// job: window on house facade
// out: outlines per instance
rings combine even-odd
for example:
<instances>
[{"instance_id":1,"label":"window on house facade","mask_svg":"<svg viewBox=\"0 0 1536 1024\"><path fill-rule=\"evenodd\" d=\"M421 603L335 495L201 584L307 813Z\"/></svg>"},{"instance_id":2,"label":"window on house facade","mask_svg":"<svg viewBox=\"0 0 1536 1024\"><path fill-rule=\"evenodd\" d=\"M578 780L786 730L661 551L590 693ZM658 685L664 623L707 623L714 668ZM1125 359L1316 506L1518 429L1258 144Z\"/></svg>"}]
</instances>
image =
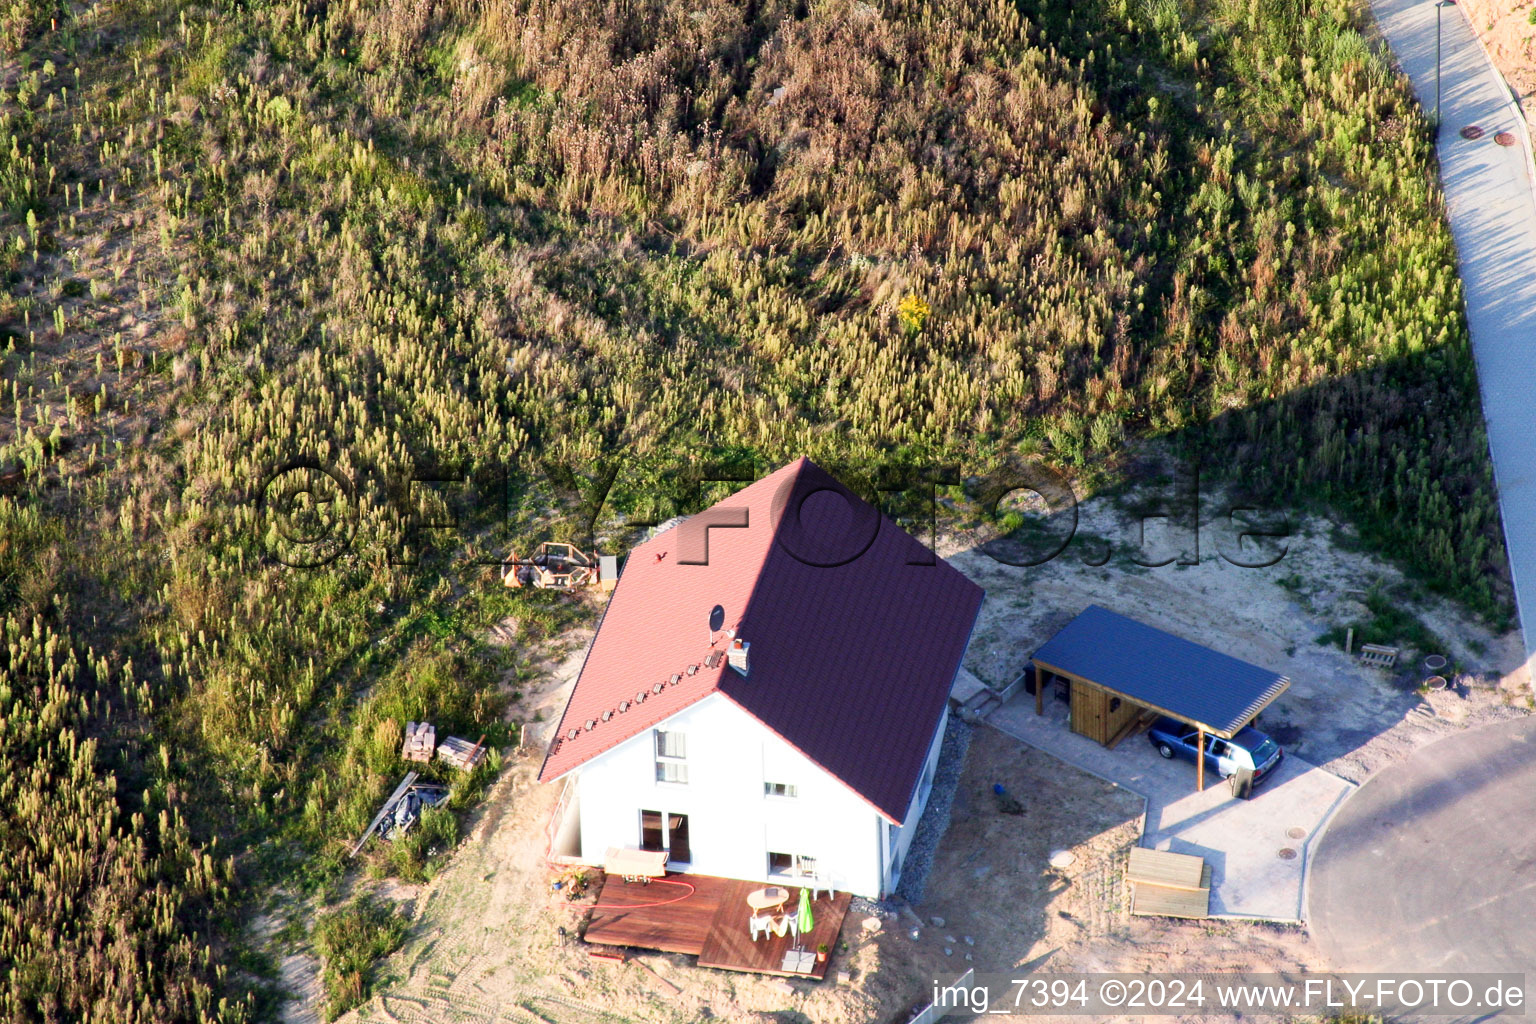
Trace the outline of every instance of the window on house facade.
<instances>
[{"instance_id":1,"label":"window on house facade","mask_svg":"<svg viewBox=\"0 0 1536 1024\"><path fill-rule=\"evenodd\" d=\"M651 810L641 810L641 834L640 849L650 851L660 851L666 849L665 834L662 825L662 812Z\"/></svg>"},{"instance_id":2,"label":"window on house facade","mask_svg":"<svg viewBox=\"0 0 1536 1024\"><path fill-rule=\"evenodd\" d=\"M816 872L816 858L812 856L769 851L768 856L768 871L771 876L812 877Z\"/></svg>"},{"instance_id":3,"label":"window on house facade","mask_svg":"<svg viewBox=\"0 0 1536 1024\"><path fill-rule=\"evenodd\" d=\"M673 730L655 730L655 747L656 781L683 784L688 783L688 768L686 760L686 734Z\"/></svg>"},{"instance_id":4,"label":"window on house facade","mask_svg":"<svg viewBox=\"0 0 1536 1024\"><path fill-rule=\"evenodd\" d=\"M784 797L792 798L797 796L797 790L795 784L783 783L765 782L764 787L765 795L769 796Z\"/></svg>"},{"instance_id":5,"label":"window on house facade","mask_svg":"<svg viewBox=\"0 0 1536 1024\"><path fill-rule=\"evenodd\" d=\"M685 863L691 862L691 852L689 838L688 816L683 814L667 814L653 810L640 810L640 849L655 851L667 850L670 862Z\"/></svg>"}]
</instances>

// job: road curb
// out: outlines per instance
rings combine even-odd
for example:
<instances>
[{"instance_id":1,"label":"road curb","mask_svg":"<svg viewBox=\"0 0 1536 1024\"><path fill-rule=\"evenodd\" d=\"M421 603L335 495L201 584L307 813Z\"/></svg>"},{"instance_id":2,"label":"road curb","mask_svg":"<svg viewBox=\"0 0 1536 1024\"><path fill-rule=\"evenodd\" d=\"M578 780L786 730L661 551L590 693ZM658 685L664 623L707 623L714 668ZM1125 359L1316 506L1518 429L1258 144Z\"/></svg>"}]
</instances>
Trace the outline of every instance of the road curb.
<instances>
[{"instance_id":1,"label":"road curb","mask_svg":"<svg viewBox=\"0 0 1536 1024\"><path fill-rule=\"evenodd\" d=\"M1345 783L1347 788L1338 795L1323 816L1319 823L1306 838L1302 846L1301 884L1299 896L1299 923L1305 924L1309 917L1308 903L1314 846L1318 843L1344 803L1359 790L1360 784L1336 775L1334 777Z\"/></svg>"},{"instance_id":2,"label":"road curb","mask_svg":"<svg viewBox=\"0 0 1536 1024\"><path fill-rule=\"evenodd\" d=\"M1533 150L1528 122L1516 99L1516 93L1500 72L1486 44L1465 10L1457 3L1456 9L1483 54L1485 71L1505 98L1505 104L1514 118L1525 157L1528 184L1532 191L1533 199L1536 199L1536 154ZM1437 159L1439 145L1437 140Z\"/></svg>"}]
</instances>

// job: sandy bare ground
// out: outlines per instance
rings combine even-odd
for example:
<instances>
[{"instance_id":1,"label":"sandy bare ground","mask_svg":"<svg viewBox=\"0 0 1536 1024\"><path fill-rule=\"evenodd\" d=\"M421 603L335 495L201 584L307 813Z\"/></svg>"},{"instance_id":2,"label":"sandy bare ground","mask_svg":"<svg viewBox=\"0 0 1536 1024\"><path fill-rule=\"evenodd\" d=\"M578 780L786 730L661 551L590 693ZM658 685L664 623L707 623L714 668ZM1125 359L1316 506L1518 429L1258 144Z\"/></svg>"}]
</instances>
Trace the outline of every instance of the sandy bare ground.
<instances>
[{"instance_id":1,"label":"sandy bare ground","mask_svg":"<svg viewBox=\"0 0 1536 1024\"><path fill-rule=\"evenodd\" d=\"M531 758L510 770L492 792L479 819L449 868L421 892L415 903L412 933L405 946L384 964L378 989L384 993L343 1020L360 1022L567 1021L622 1020L668 1022L751 1019L754 1013L794 1009L817 1021L848 1022L881 1019L880 997L851 986L796 984L794 996L784 994L766 978L695 968L688 957L653 954L624 965L590 959L576 933L584 911L550 892L549 883L557 874L546 867L544 827L560 790L531 781L537 766Z\"/></svg>"},{"instance_id":2,"label":"sandy bare ground","mask_svg":"<svg viewBox=\"0 0 1536 1024\"><path fill-rule=\"evenodd\" d=\"M920 966L941 979L961 968L974 966L980 974L1022 968L1045 971L1285 970L1316 964L1318 959L1304 931L1295 928L1235 926L1225 922L1185 922L1131 917L1124 871L1126 854L1140 837L1142 801L1130 793L1065 765L985 725L975 733L947 836L935 863L926 899L917 909L927 925L914 945ZM1021 798L1025 813L1016 816L1001 812L991 787L996 781ZM1056 850L1069 850L1076 856L1070 868L1050 868L1049 855ZM942 928L931 926L935 915L945 920ZM965 952L975 959L957 965Z\"/></svg>"},{"instance_id":3,"label":"sandy bare ground","mask_svg":"<svg viewBox=\"0 0 1536 1024\"><path fill-rule=\"evenodd\" d=\"M557 788L532 783L533 762L516 765L499 783L452 865L414 899L412 934L405 947L382 966L378 996L343 1021L373 1024L408 1022L590 1021L809 1020L831 1024L897 1021L939 982L948 983L964 971L1048 970L1317 969L1321 961L1302 930L1130 918L1123 874L1124 855L1140 833L1141 801L1130 794L1063 765L987 726L976 733L957 796L955 820L937 857L926 901L868 934L858 913L849 915L833 968L851 974L849 983L794 983L789 994L768 978L696 968L686 956L651 954L623 966L590 959L575 934L582 911L549 893L542 827L558 795ZM1022 816L1001 811L990 789L994 781L1029 798ZM1071 849L1076 861L1065 871L1048 867L1049 853Z\"/></svg>"},{"instance_id":4,"label":"sandy bare ground","mask_svg":"<svg viewBox=\"0 0 1536 1024\"><path fill-rule=\"evenodd\" d=\"M558 721L578 677L595 630L588 627L578 627L564 632L543 657L535 657L532 666L536 674L535 681L523 685L520 697L508 707L507 719L519 722L525 729L524 747L542 750ZM509 645L514 644L517 633L515 622L509 619L493 628L490 637L492 643ZM508 688L513 688L509 679Z\"/></svg>"},{"instance_id":5,"label":"sandy bare ground","mask_svg":"<svg viewBox=\"0 0 1536 1024\"><path fill-rule=\"evenodd\" d=\"M1357 784L1374 771L1451 730L1528 713L1531 704L1518 631L1497 635L1456 606L1425 594L1396 569L1353 549L1348 531L1318 518L1292 516L1282 558L1267 568L1242 568L1220 556L1217 538L1201 534L1199 564L1145 568L1131 561L1133 553L1145 563L1190 556L1188 533L1179 534L1161 520L1147 520L1147 545L1140 549L1141 526L1135 510L1156 506L1125 498L1084 502L1077 535L1059 556L1033 568L1005 564L985 553L986 536L948 538L939 552L988 590L967 657L967 666L988 685L1005 686L1021 674L1031 653L1088 604L1097 604L1289 676L1293 685L1262 717L1261 725L1292 752ZM1398 636L1360 636L1354 640L1403 646L1402 661L1390 672L1367 667L1335 645L1317 642L1332 627L1371 618L1363 602L1373 588L1412 615L1441 641L1441 651L1414 651ZM1421 692L1427 654L1442 654L1452 662L1443 674L1466 684L1466 695ZM1101 557L1107 540L1115 553L1103 567L1084 563Z\"/></svg>"},{"instance_id":6,"label":"sandy bare ground","mask_svg":"<svg viewBox=\"0 0 1536 1024\"><path fill-rule=\"evenodd\" d=\"M399 1022L806 1020L836 1024L898 1021L933 988L966 970L1129 971L1327 969L1305 930L1285 926L1131 918L1123 876L1124 854L1140 833L1140 800L984 726L975 734L947 835L937 855L925 902L867 933L859 913L849 914L827 983L784 983L751 975L698 969L684 956L647 954L624 966L591 959L576 936L582 911L550 893L545 828L560 788L536 784L538 745L511 764L482 807L448 868L407 900L413 923L406 946L382 965L378 995L344 1021ZM1262 723L1298 754L1356 782L1448 730L1528 712L1528 681L1514 671L1522 663L1518 636L1498 636L1445 602L1426 597L1391 568L1354 551L1329 522L1294 518L1284 557L1267 569L1241 569L1212 556L1188 567L1137 568L1123 557L1141 534L1125 498L1085 504L1078 530L1092 540L1032 569L1001 564L973 548L984 538L950 537L940 551L989 591L966 663L984 681L1000 687L1018 676L1032 650L1090 602L1096 602L1290 675L1293 685ZM1371 588L1388 593L1439 638L1468 694L1418 692L1424 652L1406 650L1400 672L1379 673L1316 638L1336 623L1368 617L1361 601ZM584 655L586 634L552 647L544 685L530 688L516 714L550 721L558 715ZM1153 524L1144 555L1179 551L1175 535ZM995 781L1023 799L1023 815L1004 814L990 790ZM1077 854L1070 869L1051 870L1047 857L1058 848ZM1083 563L1106 540L1118 556L1101 567Z\"/></svg>"}]
</instances>

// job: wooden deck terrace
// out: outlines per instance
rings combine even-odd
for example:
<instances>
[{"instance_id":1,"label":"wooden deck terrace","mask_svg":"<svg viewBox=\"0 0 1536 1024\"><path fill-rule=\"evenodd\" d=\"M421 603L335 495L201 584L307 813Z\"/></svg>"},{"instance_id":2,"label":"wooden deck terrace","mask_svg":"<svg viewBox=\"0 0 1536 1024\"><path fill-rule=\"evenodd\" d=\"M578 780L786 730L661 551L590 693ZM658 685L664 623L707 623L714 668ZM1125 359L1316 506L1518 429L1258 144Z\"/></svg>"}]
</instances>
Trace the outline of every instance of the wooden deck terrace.
<instances>
[{"instance_id":1,"label":"wooden deck terrace","mask_svg":"<svg viewBox=\"0 0 1536 1024\"><path fill-rule=\"evenodd\" d=\"M783 970L785 953L796 947L812 953L824 942L834 954L852 895L839 891L813 900L814 929L796 938L790 934L753 939L749 932L747 895L766 883L691 874L670 874L649 884L626 882L618 876L605 875L584 934L586 943L648 949L696 956L701 967L824 980L830 961L814 963L809 974ZM799 897L798 887L786 886L791 894L785 912L796 913Z\"/></svg>"}]
</instances>

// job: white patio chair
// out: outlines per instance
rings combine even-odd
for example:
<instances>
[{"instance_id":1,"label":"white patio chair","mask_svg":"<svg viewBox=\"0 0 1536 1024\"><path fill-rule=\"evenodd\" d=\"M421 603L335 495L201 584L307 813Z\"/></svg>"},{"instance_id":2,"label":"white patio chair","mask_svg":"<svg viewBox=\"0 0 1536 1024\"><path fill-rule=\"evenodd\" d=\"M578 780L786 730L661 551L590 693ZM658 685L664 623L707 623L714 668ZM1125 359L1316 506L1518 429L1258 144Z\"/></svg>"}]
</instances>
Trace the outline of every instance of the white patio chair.
<instances>
[{"instance_id":1,"label":"white patio chair","mask_svg":"<svg viewBox=\"0 0 1536 1024\"><path fill-rule=\"evenodd\" d=\"M749 928L752 939L755 941L761 936L769 935L773 921L771 916L750 915L749 920Z\"/></svg>"},{"instance_id":2,"label":"white patio chair","mask_svg":"<svg viewBox=\"0 0 1536 1024\"><path fill-rule=\"evenodd\" d=\"M771 919L770 929L771 933L775 936L781 937L787 934L791 926L792 921L798 926L792 915L787 914L782 916Z\"/></svg>"},{"instance_id":3,"label":"white patio chair","mask_svg":"<svg viewBox=\"0 0 1536 1024\"><path fill-rule=\"evenodd\" d=\"M819 894L825 892L829 897L834 892L834 888L830 880L825 876L813 873L805 877L802 883L803 887L810 889L812 900L819 898Z\"/></svg>"}]
</instances>

